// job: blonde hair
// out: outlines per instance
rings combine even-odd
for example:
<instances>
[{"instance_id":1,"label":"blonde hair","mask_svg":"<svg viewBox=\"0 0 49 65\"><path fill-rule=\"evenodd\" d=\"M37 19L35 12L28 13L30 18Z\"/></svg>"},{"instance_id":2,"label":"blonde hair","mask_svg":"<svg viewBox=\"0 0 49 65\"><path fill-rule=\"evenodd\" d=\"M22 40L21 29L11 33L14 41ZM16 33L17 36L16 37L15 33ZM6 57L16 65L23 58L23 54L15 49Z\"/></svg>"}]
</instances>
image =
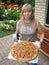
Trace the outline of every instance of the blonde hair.
<instances>
[{"instance_id":1,"label":"blonde hair","mask_svg":"<svg viewBox=\"0 0 49 65\"><path fill-rule=\"evenodd\" d=\"M24 4L21 10L21 19L24 19L23 14L23 13L25 9L26 7L28 11L32 11L31 20L35 19L34 18L34 11L30 4L26 3L28 4Z\"/></svg>"}]
</instances>

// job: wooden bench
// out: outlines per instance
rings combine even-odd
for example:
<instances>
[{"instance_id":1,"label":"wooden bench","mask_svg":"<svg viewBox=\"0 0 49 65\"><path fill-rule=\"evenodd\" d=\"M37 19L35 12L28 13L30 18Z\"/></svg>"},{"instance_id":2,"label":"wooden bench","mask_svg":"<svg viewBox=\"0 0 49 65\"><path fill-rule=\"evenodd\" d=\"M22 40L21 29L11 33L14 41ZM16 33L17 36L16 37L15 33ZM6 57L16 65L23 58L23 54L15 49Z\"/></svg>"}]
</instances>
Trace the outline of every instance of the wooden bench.
<instances>
[{"instance_id":1,"label":"wooden bench","mask_svg":"<svg viewBox=\"0 0 49 65\"><path fill-rule=\"evenodd\" d=\"M41 29L43 30L44 34L44 39L42 43L41 42L41 46L40 51L45 55L48 57L49 57L49 27L47 27L43 25L41 25ZM38 33L39 35L39 32Z\"/></svg>"}]
</instances>

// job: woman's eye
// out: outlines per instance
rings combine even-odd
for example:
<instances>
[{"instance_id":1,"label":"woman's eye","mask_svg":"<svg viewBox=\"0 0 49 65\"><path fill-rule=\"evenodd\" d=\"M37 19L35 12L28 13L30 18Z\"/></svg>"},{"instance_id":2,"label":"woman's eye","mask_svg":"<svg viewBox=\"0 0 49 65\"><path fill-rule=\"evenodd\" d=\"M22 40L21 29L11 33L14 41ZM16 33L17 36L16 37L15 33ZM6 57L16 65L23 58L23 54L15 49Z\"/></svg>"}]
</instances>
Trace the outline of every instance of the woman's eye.
<instances>
[{"instance_id":1,"label":"woman's eye","mask_svg":"<svg viewBox=\"0 0 49 65\"><path fill-rule=\"evenodd\" d=\"M31 12L29 11L27 12L22 12L25 14L26 13L31 14Z\"/></svg>"}]
</instances>

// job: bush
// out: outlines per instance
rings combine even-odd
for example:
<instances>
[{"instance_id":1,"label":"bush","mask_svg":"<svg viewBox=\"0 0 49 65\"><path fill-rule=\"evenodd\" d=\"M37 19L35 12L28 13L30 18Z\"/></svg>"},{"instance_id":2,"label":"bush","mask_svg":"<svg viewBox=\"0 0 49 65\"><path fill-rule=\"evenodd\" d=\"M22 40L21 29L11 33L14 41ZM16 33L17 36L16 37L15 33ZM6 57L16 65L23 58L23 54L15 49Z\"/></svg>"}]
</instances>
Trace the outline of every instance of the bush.
<instances>
[{"instance_id":1,"label":"bush","mask_svg":"<svg viewBox=\"0 0 49 65\"><path fill-rule=\"evenodd\" d=\"M11 0L2 0L2 2L4 2L6 4L11 4Z\"/></svg>"},{"instance_id":2,"label":"bush","mask_svg":"<svg viewBox=\"0 0 49 65\"><path fill-rule=\"evenodd\" d=\"M34 8L35 4L35 0L23 0L24 4L27 3L31 4Z\"/></svg>"},{"instance_id":3,"label":"bush","mask_svg":"<svg viewBox=\"0 0 49 65\"><path fill-rule=\"evenodd\" d=\"M4 18L5 16L7 20L18 20L20 17L20 11L16 9L13 10L9 9L4 13Z\"/></svg>"},{"instance_id":4,"label":"bush","mask_svg":"<svg viewBox=\"0 0 49 65\"><path fill-rule=\"evenodd\" d=\"M1 0L0 0L1 3L3 1Z\"/></svg>"},{"instance_id":5,"label":"bush","mask_svg":"<svg viewBox=\"0 0 49 65\"><path fill-rule=\"evenodd\" d=\"M0 6L0 21L3 17L3 15L5 10L4 6Z\"/></svg>"},{"instance_id":6,"label":"bush","mask_svg":"<svg viewBox=\"0 0 49 65\"><path fill-rule=\"evenodd\" d=\"M15 29L11 26L13 25L5 24L5 30L13 31Z\"/></svg>"},{"instance_id":7,"label":"bush","mask_svg":"<svg viewBox=\"0 0 49 65\"><path fill-rule=\"evenodd\" d=\"M12 25L6 24L2 24L1 22L0 27L0 31L4 31L2 30L9 31L14 31L14 27L13 29Z\"/></svg>"},{"instance_id":8,"label":"bush","mask_svg":"<svg viewBox=\"0 0 49 65\"><path fill-rule=\"evenodd\" d=\"M8 20L4 23L7 24L11 25L14 29L15 31L16 27L17 19L16 21L14 20Z\"/></svg>"},{"instance_id":9,"label":"bush","mask_svg":"<svg viewBox=\"0 0 49 65\"><path fill-rule=\"evenodd\" d=\"M3 23L4 22L0 21L0 31L15 31L16 30L16 26L17 20L16 21L12 20L7 20L7 21Z\"/></svg>"},{"instance_id":10,"label":"bush","mask_svg":"<svg viewBox=\"0 0 49 65\"><path fill-rule=\"evenodd\" d=\"M10 20L9 23L14 27L16 27L17 19L16 21L12 20Z\"/></svg>"},{"instance_id":11,"label":"bush","mask_svg":"<svg viewBox=\"0 0 49 65\"><path fill-rule=\"evenodd\" d=\"M5 28L5 24L1 23L0 24L0 31L4 30Z\"/></svg>"},{"instance_id":12,"label":"bush","mask_svg":"<svg viewBox=\"0 0 49 65\"><path fill-rule=\"evenodd\" d=\"M33 6L35 6L35 0L14 0L14 2L21 6L22 5L26 3L28 3L32 5Z\"/></svg>"}]
</instances>

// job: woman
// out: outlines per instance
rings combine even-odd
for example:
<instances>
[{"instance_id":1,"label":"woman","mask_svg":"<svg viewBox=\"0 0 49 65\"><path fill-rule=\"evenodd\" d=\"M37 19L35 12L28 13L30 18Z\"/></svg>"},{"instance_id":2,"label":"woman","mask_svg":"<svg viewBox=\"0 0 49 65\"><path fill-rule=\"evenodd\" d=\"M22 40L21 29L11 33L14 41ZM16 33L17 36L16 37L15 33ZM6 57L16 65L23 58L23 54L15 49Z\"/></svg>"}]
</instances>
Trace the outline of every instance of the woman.
<instances>
[{"instance_id":1,"label":"woman","mask_svg":"<svg viewBox=\"0 0 49 65\"><path fill-rule=\"evenodd\" d=\"M26 4L24 5L23 5L21 13L21 17L16 26L16 35L15 33L13 39L14 37L14 42L18 41L17 40L17 33L19 36L19 40L26 41L36 42L34 44L36 45L39 50L40 46L40 45L43 40L44 36L44 34L40 28L40 22L36 21L34 18L34 13L32 8L30 4ZM33 65L37 65L38 61L38 57L35 58L35 59L29 62L30 63ZM38 42L37 35L37 31L40 31L41 35L40 36L40 40Z\"/></svg>"}]
</instances>

